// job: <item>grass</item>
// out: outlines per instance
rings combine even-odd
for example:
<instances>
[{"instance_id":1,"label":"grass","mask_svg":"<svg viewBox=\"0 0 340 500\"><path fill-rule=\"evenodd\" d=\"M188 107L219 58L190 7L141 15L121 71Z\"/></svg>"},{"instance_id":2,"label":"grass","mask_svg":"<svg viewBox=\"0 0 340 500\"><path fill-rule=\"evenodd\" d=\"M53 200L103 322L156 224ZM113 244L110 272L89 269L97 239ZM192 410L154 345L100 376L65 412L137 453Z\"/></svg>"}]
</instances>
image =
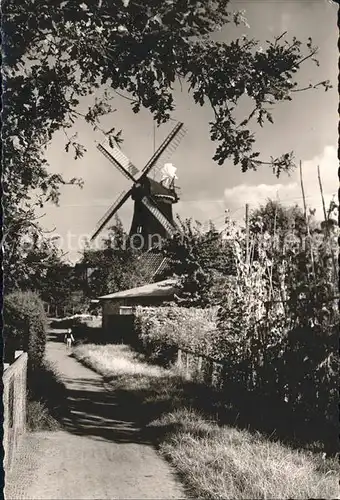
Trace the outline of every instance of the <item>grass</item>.
<instances>
[{"instance_id":1,"label":"grass","mask_svg":"<svg viewBox=\"0 0 340 500\"><path fill-rule=\"evenodd\" d=\"M50 431L59 430L60 426L59 422L51 415L49 410L47 406L41 401L36 401L28 399L27 406L27 422L28 430L32 432L39 431Z\"/></svg>"},{"instance_id":2,"label":"grass","mask_svg":"<svg viewBox=\"0 0 340 500\"><path fill-rule=\"evenodd\" d=\"M339 498L337 471L338 467L334 462L334 469L329 466L324 467L328 470L321 471L320 458L307 455L303 452L289 449L278 442L272 442L262 436L224 426L220 427L213 422L208 422L194 411L185 408L163 416L153 424L171 429L160 448L163 453L175 466L200 497L215 499L268 499L277 498L281 499L332 498Z\"/></svg>"},{"instance_id":3,"label":"grass","mask_svg":"<svg viewBox=\"0 0 340 500\"><path fill-rule=\"evenodd\" d=\"M158 440L160 452L176 467L194 496L208 499L245 499L294 498L298 499L317 498L339 498L338 473L340 469L337 460L323 460L320 455L300 450L294 450L279 442L271 440L263 435L225 425L221 426L204 411L199 411L205 397L203 388L192 382L185 381L182 375L176 368L166 369L146 363L143 357L124 345L84 345L75 347L74 354L76 358L105 377L115 391L123 391L130 394L143 421L148 427L151 435Z\"/></svg>"},{"instance_id":4,"label":"grass","mask_svg":"<svg viewBox=\"0 0 340 500\"><path fill-rule=\"evenodd\" d=\"M61 380L58 372L54 365L45 360L41 367L35 371L28 374L27 420L27 426L30 431L49 431L58 430L61 426L62 417L65 410L65 403L66 399L65 392L65 387Z\"/></svg>"}]
</instances>

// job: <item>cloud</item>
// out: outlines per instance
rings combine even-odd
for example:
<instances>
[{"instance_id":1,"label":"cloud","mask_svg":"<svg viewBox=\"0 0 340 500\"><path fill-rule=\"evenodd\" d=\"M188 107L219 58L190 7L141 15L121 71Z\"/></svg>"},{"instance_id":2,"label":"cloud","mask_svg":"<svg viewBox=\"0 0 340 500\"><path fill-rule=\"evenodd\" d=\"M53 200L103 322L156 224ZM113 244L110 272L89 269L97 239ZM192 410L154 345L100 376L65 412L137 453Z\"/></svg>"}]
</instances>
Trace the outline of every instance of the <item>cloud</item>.
<instances>
[{"instance_id":1,"label":"cloud","mask_svg":"<svg viewBox=\"0 0 340 500\"><path fill-rule=\"evenodd\" d=\"M247 203L253 208L265 203L268 198L274 199L278 198L284 205L292 205L297 204L302 207L303 202L298 168L291 176L288 183L249 185L244 184L225 189L224 194L226 206L229 208L232 214ZM319 186L317 172L317 165L320 165L320 173L325 201L327 208L333 196L336 195L339 184L337 169L338 161L336 148L332 146L327 146L321 155L315 157L311 160L302 162L302 166L303 180L307 206L316 209L316 215L319 219L323 217L321 196ZM239 215L243 217L243 213L238 211Z\"/></svg>"}]
</instances>

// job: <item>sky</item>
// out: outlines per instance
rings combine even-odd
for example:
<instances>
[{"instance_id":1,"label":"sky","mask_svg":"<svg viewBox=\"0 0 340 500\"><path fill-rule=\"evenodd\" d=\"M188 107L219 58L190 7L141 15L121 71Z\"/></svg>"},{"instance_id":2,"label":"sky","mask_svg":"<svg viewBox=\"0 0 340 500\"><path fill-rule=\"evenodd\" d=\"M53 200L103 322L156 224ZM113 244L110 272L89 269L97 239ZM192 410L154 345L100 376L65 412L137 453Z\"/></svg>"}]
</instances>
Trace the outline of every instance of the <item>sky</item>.
<instances>
[{"instance_id":1,"label":"sky","mask_svg":"<svg viewBox=\"0 0 340 500\"><path fill-rule=\"evenodd\" d=\"M296 160L301 161L308 207L316 208L318 217L322 218L322 203L318 186L317 169L319 164L327 205L338 189L337 156L338 94L337 90L338 62L337 39L337 6L328 0L233 0L230 7L236 10L244 8L249 27L224 28L213 38L226 41L243 34L258 39L262 44L287 30L287 40L295 36L305 43L310 35L318 47L320 66L308 61L299 73L299 87L329 79L335 87L327 92L322 89L296 93L292 102L279 103L273 110L274 125L267 123L262 129L255 125L256 147L262 158L274 157L293 150ZM185 90L177 86L175 93L176 105L172 118L184 122L187 133L170 161L177 167L180 200L174 207L174 213L206 223L211 220L222 230L227 208L232 218L241 221L244 217L246 202L252 210L270 198L278 198L285 205L302 204L300 182L298 170L290 176L286 174L277 179L268 166L263 166L256 172L251 171L244 173L229 160L219 167L212 159L216 145L209 138L210 108L197 106ZM48 205L44 207L42 225L58 238L57 242L72 262L78 259L85 240L90 236L97 222L122 191L130 187L129 183L96 148L97 142L103 142L104 138L100 132L94 132L88 124L78 121L77 126L78 140L88 149L83 158L74 161L72 154L64 151L65 139L62 133L56 133L47 152L51 172L61 172L66 178L81 177L85 183L83 189L73 186L63 186L59 206ZM101 124L105 130L115 127L123 131L122 150L138 168L142 168L154 151L154 127L151 115L145 109L136 115L132 111L128 100L116 96L113 103L117 111L104 119ZM129 231L134 203L130 200L117 213ZM156 128L155 140L157 148L173 127L174 121ZM245 111L241 106L237 116L241 119ZM85 100L84 106L90 105L90 101Z\"/></svg>"}]
</instances>

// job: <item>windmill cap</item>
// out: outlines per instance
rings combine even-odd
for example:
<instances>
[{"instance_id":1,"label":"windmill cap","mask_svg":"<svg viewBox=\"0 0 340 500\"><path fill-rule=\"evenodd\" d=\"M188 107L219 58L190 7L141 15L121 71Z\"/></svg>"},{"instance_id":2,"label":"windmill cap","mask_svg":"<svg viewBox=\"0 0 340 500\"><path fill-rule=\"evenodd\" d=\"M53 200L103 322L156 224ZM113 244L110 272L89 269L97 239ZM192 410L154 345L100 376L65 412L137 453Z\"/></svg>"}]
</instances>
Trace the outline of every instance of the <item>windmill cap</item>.
<instances>
[{"instance_id":1,"label":"windmill cap","mask_svg":"<svg viewBox=\"0 0 340 500\"><path fill-rule=\"evenodd\" d=\"M162 171L163 175L175 178L177 178L176 174L177 168L171 163L165 163L163 168Z\"/></svg>"}]
</instances>

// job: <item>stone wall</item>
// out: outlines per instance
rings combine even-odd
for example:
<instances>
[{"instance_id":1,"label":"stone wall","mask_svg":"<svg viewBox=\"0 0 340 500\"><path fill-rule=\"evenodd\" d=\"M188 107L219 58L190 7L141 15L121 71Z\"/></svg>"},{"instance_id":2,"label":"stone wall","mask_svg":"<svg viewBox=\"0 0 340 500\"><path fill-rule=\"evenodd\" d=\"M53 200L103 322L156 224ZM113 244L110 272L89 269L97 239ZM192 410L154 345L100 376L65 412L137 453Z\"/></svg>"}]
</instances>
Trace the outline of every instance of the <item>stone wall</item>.
<instances>
[{"instance_id":1,"label":"stone wall","mask_svg":"<svg viewBox=\"0 0 340 500\"><path fill-rule=\"evenodd\" d=\"M27 393L27 354L22 351L16 351L15 356L15 361L10 365L4 364L3 381L3 399L4 419L3 428L4 466L5 471L9 471L11 466L16 449L20 440L26 429L26 415Z\"/></svg>"}]
</instances>

